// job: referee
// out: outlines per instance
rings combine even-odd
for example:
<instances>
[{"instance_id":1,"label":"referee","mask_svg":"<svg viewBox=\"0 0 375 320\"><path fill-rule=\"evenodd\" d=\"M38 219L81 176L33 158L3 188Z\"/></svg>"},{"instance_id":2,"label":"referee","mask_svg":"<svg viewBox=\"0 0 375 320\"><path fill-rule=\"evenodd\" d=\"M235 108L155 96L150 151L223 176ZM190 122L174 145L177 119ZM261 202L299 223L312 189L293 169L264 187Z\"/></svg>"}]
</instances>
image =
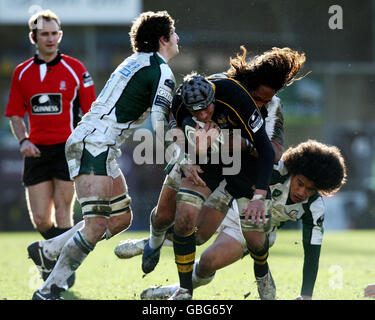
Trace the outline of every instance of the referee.
<instances>
[{"instance_id":1,"label":"referee","mask_svg":"<svg viewBox=\"0 0 375 320\"><path fill-rule=\"evenodd\" d=\"M95 99L95 91L93 82L84 65L76 59L60 53L58 47L62 37L62 32L59 18L48 9L37 13L30 18L29 23L30 32L29 37L36 50L35 56L18 65L14 71L11 84L10 93L5 115L10 118L10 123L13 134L18 139L21 153L24 157L23 182L25 187L27 203L31 220L34 228L38 230L45 239L52 238L64 232L73 226L73 206L74 192L73 183L70 179L64 151L66 141L79 119L79 114L86 113ZM29 121L27 126L25 120Z\"/></svg>"}]
</instances>

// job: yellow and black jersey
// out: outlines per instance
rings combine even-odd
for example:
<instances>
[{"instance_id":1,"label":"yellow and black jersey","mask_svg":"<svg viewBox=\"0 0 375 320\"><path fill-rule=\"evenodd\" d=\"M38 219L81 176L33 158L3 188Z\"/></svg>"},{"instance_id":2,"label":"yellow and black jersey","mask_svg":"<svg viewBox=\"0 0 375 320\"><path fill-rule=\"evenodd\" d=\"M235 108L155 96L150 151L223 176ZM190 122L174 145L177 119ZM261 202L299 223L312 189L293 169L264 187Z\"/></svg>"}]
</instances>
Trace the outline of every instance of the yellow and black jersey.
<instances>
[{"instance_id":1,"label":"yellow and black jersey","mask_svg":"<svg viewBox=\"0 0 375 320\"><path fill-rule=\"evenodd\" d=\"M264 121L262 115L248 92L238 81L227 78L207 78L214 85L215 97L215 109L213 119L220 127L222 129L241 129L241 135L252 142L254 141L253 135L260 129ZM190 116L190 112L185 108L178 90L173 100L172 107L172 112L178 127L181 127L183 121L186 117Z\"/></svg>"},{"instance_id":2,"label":"yellow and black jersey","mask_svg":"<svg viewBox=\"0 0 375 320\"><path fill-rule=\"evenodd\" d=\"M255 186L259 189L267 189L271 175L274 158L274 152L265 128L265 122L261 113L250 94L243 85L234 79L226 78L217 78L213 77L207 79L213 84L215 93L215 108L212 120L216 122L222 129L241 129L241 136L252 142L259 154L254 170L257 172ZM185 108L178 89L172 103L172 112L178 127L181 127L185 118L191 116L190 112Z\"/></svg>"}]
</instances>

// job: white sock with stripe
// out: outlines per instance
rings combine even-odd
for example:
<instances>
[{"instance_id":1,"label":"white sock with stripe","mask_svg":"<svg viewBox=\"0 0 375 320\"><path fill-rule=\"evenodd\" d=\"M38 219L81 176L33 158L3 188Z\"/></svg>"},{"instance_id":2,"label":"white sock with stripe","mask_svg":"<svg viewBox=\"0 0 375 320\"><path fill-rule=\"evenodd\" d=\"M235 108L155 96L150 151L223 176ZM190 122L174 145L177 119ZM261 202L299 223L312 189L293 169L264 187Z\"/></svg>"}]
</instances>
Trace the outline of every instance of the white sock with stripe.
<instances>
[{"instance_id":1,"label":"white sock with stripe","mask_svg":"<svg viewBox=\"0 0 375 320\"><path fill-rule=\"evenodd\" d=\"M52 260L56 259L59 255L62 249L66 243L78 230L82 229L84 225L84 221L82 220L70 229L62 234L56 237L43 241L42 242L43 252L46 257L51 260Z\"/></svg>"},{"instance_id":2,"label":"white sock with stripe","mask_svg":"<svg viewBox=\"0 0 375 320\"><path fill-rule=\"evenodd\" d=\"M94 247L84 236L79 230L66 243L62 249L58 260L52 272L43 285L40 289L41 293L47 293L51 292L51 286L56 285L57 287L67 289L66 284L67 280L73 273L82 263L87 256L94 248Z\"/></svg>"}]
</instances>

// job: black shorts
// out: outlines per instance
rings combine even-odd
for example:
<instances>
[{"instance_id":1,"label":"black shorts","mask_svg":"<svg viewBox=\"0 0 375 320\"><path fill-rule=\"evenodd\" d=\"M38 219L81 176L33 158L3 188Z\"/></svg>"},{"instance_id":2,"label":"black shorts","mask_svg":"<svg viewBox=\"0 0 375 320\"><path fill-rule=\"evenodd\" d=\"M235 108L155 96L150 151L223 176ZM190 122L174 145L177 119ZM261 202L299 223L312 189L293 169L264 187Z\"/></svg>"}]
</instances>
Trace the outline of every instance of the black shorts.
<instances>
[{"instance_id":1,"label":"black shorts","mask_svg":"<svg viewBox=\"0 0 375 320\"><path fill-rule=\"evenodd\" d=\"M54 145L36 145L41 152L41 156L37 158L29 157L24 158L23 182L24 186L29 186L37 184L42 182L51 180L55 178L60 180L69 181L71 180L69 174L67 163L65 156L65 143Z\"/></svg>"}]
</instances>

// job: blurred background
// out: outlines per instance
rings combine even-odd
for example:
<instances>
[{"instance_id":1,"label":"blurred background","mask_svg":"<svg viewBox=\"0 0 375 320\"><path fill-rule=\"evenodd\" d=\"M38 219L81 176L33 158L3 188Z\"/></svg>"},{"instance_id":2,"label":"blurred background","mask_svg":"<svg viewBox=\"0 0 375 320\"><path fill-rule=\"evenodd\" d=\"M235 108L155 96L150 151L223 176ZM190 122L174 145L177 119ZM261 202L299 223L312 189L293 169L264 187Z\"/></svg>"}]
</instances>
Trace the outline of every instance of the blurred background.
<instances>
[{"instance_id":1,"label":"blurred background","mask_svg":"<svg viewBox=\"0 0 375 320\"><path fill-rule=\"evenodd\" d=\"M206 75L227 70L229 66L229 57L234 57L240 50L240 45L245 45L252 56L276 46L281 47L287 46L306 53L307 61L302 74L312 71L307 77L278 93L284 104L286 147L297 144L309 138L336 145L343 151L348 167L348 181L342 190L332 198L326 199L327 211L325 226L327 230L375 228L375 0L352 1L348 0L304 0L231 0L179 1L167 0L0 0L0 173L0 231L33 230L28 216L21 178L23 163L18 143L11 133L8 120L4 115L13 69L20 63L34 55L35 50L28 40L27 19L40 8L53 10L60 18L64 35L59 47L62 52L79 59L86 65L94 80L98 95L111 73L123 59L132 54L128 34L132 20L142 11L167 10L175 20L176 31L180 38L180 54L169 62L179 84L184 75L194 70ZM132 230L148 230L149 212L156 204L164 177L162 165L136 165L131 154L135 143L129 143L122 147L123 154L119 161L128 183L133 202L134 218ZM75 222L80 220L79 206L76 206Z\"/></svg>"}]
</instances>

